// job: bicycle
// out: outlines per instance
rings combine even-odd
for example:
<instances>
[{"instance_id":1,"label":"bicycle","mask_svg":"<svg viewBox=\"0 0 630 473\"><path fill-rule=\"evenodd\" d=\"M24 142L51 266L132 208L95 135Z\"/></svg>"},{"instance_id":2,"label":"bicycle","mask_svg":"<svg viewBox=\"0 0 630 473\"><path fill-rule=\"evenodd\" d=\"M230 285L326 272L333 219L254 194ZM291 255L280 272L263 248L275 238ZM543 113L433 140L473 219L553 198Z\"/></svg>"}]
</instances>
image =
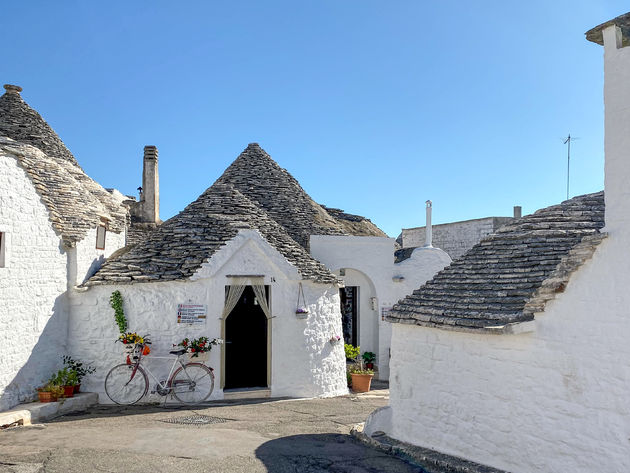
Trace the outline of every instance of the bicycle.
<instances>
[{"instance_id":1,"label":"bicycle","mask_svg":"<svg viewBox=\"0 0 630 473\"><path fill-rule=\"evenodd\" d=\"M108 373L105 379L105 391L107 395L114 403L122 405L131 405L136 403L147 394L149 387L149 381L147 374L157 383L155 392L162 396L171 395L184 404L197 404L206 400L212 392L214 387L214 379L213 368L209 367L202 363L192 362L184 363L181 358L187 352L186 348L170 350L170 354L177 357L157 356L151 357L157 359L174 359L166 380L159 380L147 366L141 366L145 349L145 344L136 344L131 355L127 357L127 362L114 366Z\"/></svg>"}]
</instances>

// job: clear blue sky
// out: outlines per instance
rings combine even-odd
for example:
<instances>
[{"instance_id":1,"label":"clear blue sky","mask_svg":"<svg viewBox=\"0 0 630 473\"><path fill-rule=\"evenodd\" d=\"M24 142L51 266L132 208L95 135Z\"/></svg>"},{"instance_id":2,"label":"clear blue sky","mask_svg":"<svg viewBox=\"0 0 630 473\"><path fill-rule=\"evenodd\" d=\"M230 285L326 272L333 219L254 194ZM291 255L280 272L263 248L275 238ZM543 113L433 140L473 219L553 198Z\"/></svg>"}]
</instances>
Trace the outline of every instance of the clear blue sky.
<instances>
[{"instance_id":1,"label":"clear blue sky","mask_svg":"<svg viewBox=\"0 0 630 473\"><path fill-rule=\"evenodd\" d=\"M142 148L148 143L159 147L162 218L176 214L212 183L250 142L258 142L281 166L289 170L317 202L367 216L393 237L404 227L424 225L424 200L434 200L434 223L498 215L511 215L513 205L522 205L525 214L563 200L566 192L566 148L561 140L569 133L580 138L572 148L571 195L603 189L603 49L583 39L585 31L628 10L628 2L583 0L487 1L389 1L354 0L286 1L219 1L10 2L3 4L0 37L3 47L0 81L24 86L23 97L53 126L89 175L102 184L132 195L141 183Z\"/></svg>"}]
</instances>

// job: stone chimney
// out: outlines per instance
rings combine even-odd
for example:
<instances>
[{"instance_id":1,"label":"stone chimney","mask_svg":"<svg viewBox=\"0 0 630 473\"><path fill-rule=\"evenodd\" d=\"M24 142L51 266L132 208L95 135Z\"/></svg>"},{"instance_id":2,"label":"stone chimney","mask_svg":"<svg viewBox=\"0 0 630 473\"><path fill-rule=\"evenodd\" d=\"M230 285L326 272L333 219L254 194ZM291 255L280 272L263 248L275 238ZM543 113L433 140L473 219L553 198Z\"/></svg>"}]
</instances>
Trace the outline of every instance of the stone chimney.
<instances>
[{"instance_id":1,"label":"stone chimney","mask_svg":"<svg viewBox=\"0 0 630 473\"><path fill-rule=\"evenodd\" d=\"M588 40L604 46L604 95L605 117L605 230L611 234L627 232L630 228L630 147L630 46L630 12L587 31L586 36Z\"/></svg>"},{"instance_id":2,"label":"stone chimney","mask_svg":"<svg viewBox=\"0 0 630 473\"><path fill-rule=\"evenodd\" d=\"M424 247L431 248L432 246L432 203L429 199L426 202L426 215L425 238L425 243Z\"/></svg>"},{"instance_id":3,"label":"stone chimney","mask_svg":"<svg viewBox=\"0 0 630 473\"><path fill-rule=\"evenodd\" d=\"M143 172L141 200L141 218L144 223L159 223L159 187L158 164L158 149L154 146L144 146Z\"/></svg>"},{"instance_id":4,"label":"stone chimney","mask_svg":"<svg viewBox=\"0 0 630 473\"><path fill-rule=\"evenodd\" d=\"M520 206L514 206L513 209L513 218L517 219L522 217L522 207Z\"/></svg>"}]
</instances>

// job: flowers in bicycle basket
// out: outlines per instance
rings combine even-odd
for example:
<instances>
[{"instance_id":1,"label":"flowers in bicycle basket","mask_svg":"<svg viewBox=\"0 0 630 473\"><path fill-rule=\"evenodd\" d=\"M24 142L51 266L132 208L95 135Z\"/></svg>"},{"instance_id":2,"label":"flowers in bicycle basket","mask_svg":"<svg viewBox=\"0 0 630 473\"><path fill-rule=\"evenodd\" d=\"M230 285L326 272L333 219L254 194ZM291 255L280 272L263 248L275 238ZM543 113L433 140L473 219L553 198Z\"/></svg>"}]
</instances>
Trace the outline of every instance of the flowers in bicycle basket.
<instances>
[{"instance_id":1,"label":"flowers in bicycle basket","mask_svg":"<svg viewBox=\"0 0 630 473\"><path fill-rule=\"evenodd\" d=\"M199 338L191 340L188 338L184 338L181 342L173 346L179 346L187 349L188 352L191 353L191 357L198 357L199 353L203 353L211 351L213 345L218 345L223 344L223 340L219 338L215 338L211 340L208 339L208 337L199 337Z\"/></svg>"},{"instance_id":2,"label":"flowers in bicycle basket","mask_svg":"<svg viewBox=\"0 0 630 473\"><path fill-rule=\"evenodd\" d=\"M148 337L148 335L141 336L134 332L127 332L120 335L116 341L119 341L125 345L143 345L150 344L151 342Z\"/></svg>"}]
</instances>

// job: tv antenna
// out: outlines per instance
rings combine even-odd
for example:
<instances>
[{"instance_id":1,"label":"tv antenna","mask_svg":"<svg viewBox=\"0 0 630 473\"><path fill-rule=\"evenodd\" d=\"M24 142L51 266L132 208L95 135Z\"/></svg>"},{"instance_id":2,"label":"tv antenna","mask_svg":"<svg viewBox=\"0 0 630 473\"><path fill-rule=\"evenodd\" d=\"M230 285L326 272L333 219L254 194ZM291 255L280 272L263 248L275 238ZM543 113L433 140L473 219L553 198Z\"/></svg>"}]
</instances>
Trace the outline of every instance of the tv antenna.
<instances>
[{"instance_id":1,"label":"tv antenna","mask_svg":"<svg viewBox=\"0 0 630 473\"><path fill-rule=\"evenodd\" d=\"M570 166L570 158L571 142L576 140L580 138L576 137L572 137L569 132L567 138L563 140L565 141L563 143L568 145L567 148L567 201L569 198L569 186Z\"/></svg>"}]
</instances>

